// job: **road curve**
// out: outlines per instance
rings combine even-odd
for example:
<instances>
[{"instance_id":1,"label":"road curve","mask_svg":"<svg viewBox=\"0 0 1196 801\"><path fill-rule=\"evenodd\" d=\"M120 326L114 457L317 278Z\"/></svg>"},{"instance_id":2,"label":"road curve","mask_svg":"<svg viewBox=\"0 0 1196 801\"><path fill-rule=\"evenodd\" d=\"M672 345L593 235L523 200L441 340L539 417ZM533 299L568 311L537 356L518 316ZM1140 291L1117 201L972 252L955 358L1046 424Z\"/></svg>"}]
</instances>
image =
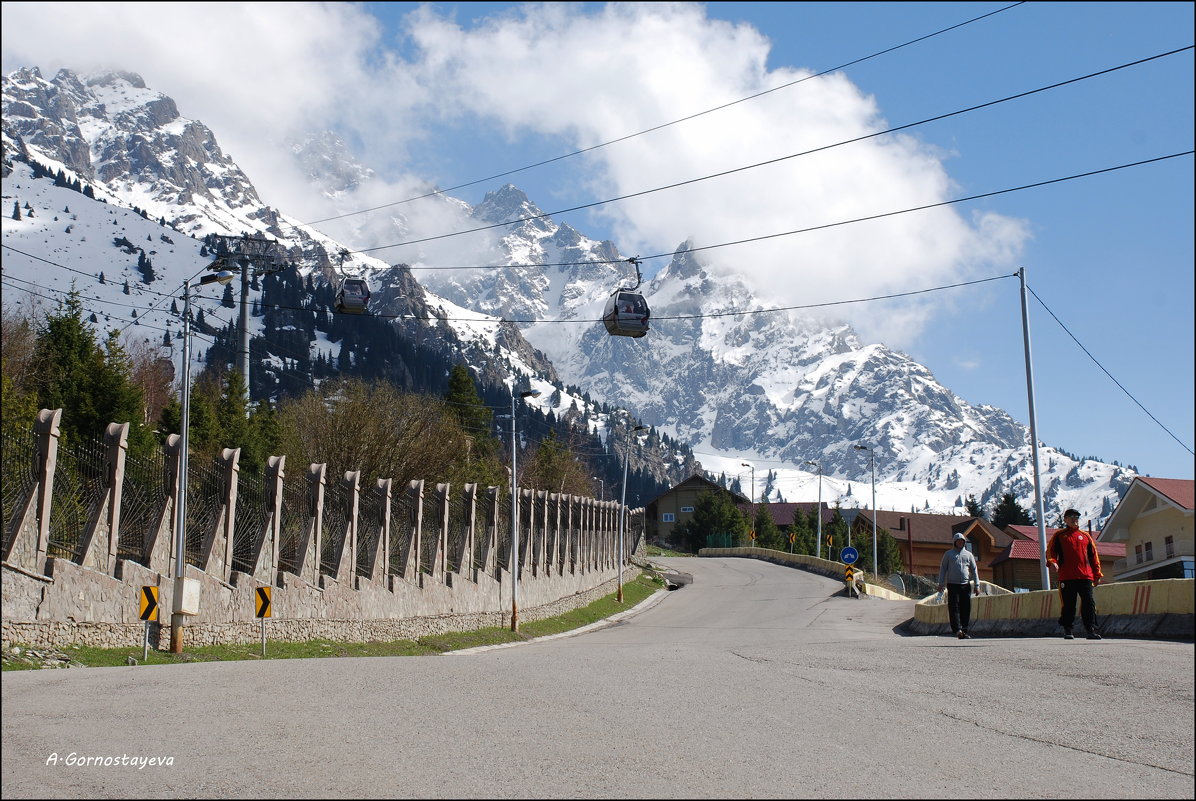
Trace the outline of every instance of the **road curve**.
<instances>
[{"instance_id":1,"label":"road curve","mask_svg":"<svg viewBox=\"0 0 1196 801\"><path fill-rule=\"evenodd\" d=\"M840 582L767 562L732 559L658 559L693 576L693 582L611 626L519 646L451 656L263 661L3 673L1 790L6 798L128 797L361 798L627 797L706 798L774 797L1193 798L1193 645L1139 640L977 639L902 636L896 627L912 616L912 603L837 597Z\"/></svg>"}]
</instances>

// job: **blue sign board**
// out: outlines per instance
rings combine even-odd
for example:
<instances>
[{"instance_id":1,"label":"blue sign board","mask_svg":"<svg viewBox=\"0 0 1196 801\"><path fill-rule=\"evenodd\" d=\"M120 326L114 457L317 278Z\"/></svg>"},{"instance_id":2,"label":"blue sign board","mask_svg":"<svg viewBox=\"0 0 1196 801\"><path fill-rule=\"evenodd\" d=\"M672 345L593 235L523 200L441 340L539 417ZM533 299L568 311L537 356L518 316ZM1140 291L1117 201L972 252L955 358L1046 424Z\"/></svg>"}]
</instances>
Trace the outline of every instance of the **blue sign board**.
<instances>
[{"instance_id":1,"label":"blue sign board","mask_svg":"<svg viewBox=\"0 0 1196 801\"><path fill-rule=\"evenodd\" d=\"M844 563L849 565L855 563L859 558L859 552L853 547L844 547L840 554L840 560Z\"/></svg>"}]
</instances>

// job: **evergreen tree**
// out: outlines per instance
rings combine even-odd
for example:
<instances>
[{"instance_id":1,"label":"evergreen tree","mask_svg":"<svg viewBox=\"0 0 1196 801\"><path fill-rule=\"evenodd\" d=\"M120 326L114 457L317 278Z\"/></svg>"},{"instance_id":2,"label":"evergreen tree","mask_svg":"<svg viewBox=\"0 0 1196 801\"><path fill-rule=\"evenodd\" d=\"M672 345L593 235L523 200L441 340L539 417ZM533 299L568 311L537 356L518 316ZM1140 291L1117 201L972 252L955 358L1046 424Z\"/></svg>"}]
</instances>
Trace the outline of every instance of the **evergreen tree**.
<instances>
[{"instance_id":1,"label":"evergreen tree","mask_svg":"<svg viewBox=\"0 0 1196 801\"><path fill-rule=\"evenodd\" d=\"M62 427L64 435L77 441L101 436L109 423L130 423L130 448L148 442L142 435L143 401L141 391L131 380L131 367L128 356L120 344L116 332L111 333L101 348L92 330L84 320L82 302L78 293L73 289L55 311L47 316L38 336L37 359L42 368L36 381L39 408L63 408Z\"/></svg>"},{"instance_id":2,"label":"evergreen tree","mask_svg":"<svg viewBox=\"0 0 1196 801\"><path fill-rule=\"evenodd\" d=\"M236 305L231 284L226 284L224 290L221 302L221 306L228 308L235 308Z\"/></svg>"},{"instance_id":3,"label":"evergreen tree","mask_svg":"<svg viewBox=\"0 0 1196 801\"><path fill-rule=\"evenodd\" d=\"M812 555L816 553L816 539L818 531L817 518L818 511L807 515L800 508L795 511L793 524L789 527L789 533L795 537L792 546L793 553Z\"/></svg>"},{"instance_id":4,"label":"evergreen tree","mask_svg":"<svg viewBox=\"0 0 1196 801\"><path fill-rule=\"evenodd\" d=\"M18 221L22 219L19 201L14 201L14 205L11 217L14 220Z\"/></svg>"},{"instance_id":5,"label":"evergreen tree","mask_svg":"<svg viewBox=\"0 0 1196 801\"><path fill-rule=\"evenodd\" d=\"M774 520L768 503L758 504L753 526L756 536L754 544L758 547L776 550L786 550L788 543L782 536L781 532Z\"/></svg>"},{"instance_id":6,"label":"evergreen tree","mask_svg":"<svg viewBox=\"0 0 1196 801\"><path fill-rule=\"evenodd\" d=\"M1033 525L1035 521L1028 511L1019 504L1015 495L1011 492L1005 492L994 508L991 521L993 525L1002 530L1009 525Z\"/></svg>"},{"instance_id":7,"label":"evergreen tree","mask_svg":"<svg viewBox=\"0 0 1196 801\"><path fill-rule=\"evenodd\" d=\"M483 404L470 371L464 363L458 363L451 370L445 399L449 413L453 415L467 435L471 437L473 451L480 458L490 458L496 455L500 447L499 442L492 436L493 416L491 410Z\"/></svg>"},{"instance_id":8,"label":"evergreen tree","mask_svg":"<svg viewBox=\"0 0 1196 801\"><path fill-rule=\"evenodd\" d=\"M974 495L969 494L966 503L966 512L969 517L978 518L986 519L986 515L984 510Z\"/></svg>"},{"instance_id":9,"label":"evergreen tree","mask_svg":"<svg viewBox=\"0 0 1196 801\"><path fill-rule=\"evenodd\" d=\"M748 522L732 501L732 496L725 492L710 490L699 494L695 501L695 508L693 516L690 521L678 528L678 534L686 540L693 553L706 546L707 538L712 535L728 535L733 545L742 545L748 542Z\"/></svg>"}]
</instances>

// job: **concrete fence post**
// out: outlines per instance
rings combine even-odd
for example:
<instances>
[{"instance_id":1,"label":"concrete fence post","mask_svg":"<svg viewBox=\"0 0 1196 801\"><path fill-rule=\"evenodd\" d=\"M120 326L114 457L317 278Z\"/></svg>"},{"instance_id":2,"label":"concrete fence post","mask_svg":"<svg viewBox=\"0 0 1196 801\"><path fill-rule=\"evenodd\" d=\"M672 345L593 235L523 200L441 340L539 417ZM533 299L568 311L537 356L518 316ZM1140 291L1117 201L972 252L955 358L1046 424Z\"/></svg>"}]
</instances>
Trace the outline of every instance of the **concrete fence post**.
<instances>
[{"instance_id":1,"label":"concrete fence post","mask_svg":"<svg viewBox=\"0 0 1196 801\"><path fill-rule=\"evenodd\" d=\"M222 468L223 480L222 485L223 490L221 518L215 534L210 559L213 568L208 571L226 583L230 583L234 549L236 513L239 484L239 460L241 449L222 449L221 455L218 461Z\"/></svg>"},{"instance_id":2,"label":"concrete fence post","mask_svg":"<svg viewBox=\"0 0 1196 801\"><path fill-rule=\"evenodd\" d=\"M119 543L123 489L130 423L113 423L108 425L105 434L108 472L107 479L107 523L108 537L103 570L109 575L115 575Z\"/></svg>"},{"instance_id":3,"label":"concrete fence post","mask_svg":"<svg viewBox=\"0 0 1196 801\"><path fill-rule=\"evenodd\" d=\"M461 552L458 556L458 572L466 577L471 581L476 583L478 578L475 561L477 530L477 507L478 485L474 483L468 483L463 485L463 493L462 497L464 516L463 524L465 528L462 539Z\"/></svg>"},{"instance_id":4,"label":"concrete fence post","mask_svg":"<svg viewBox=\"0 0 1196 801\"><path fill-rule=\"evenodd\" d=\"M298 542L295 562L300 578L315 586L319 586L319 576L322 541L322 521L324 510L324 492L326 485L327 464L309 464L307 473L309 513L307 525Z\"/></svg>"},{"instance_id":5,"label":"concrete fence post","mask_svg":"<svg viewBox=\"0 0 1196 801\"><path fill-rule=\"evenodd\" d=\"M411 527L408 547L409 551L403 578L422 586L422 567L421 563L422 555L422 531L424 484L424 480L410 480L407 492L407 497L412 510L411 519L405 524Z\"/></svg>"},{"instance_id":6,"label":"concrete fence post","mask_svg":"<svg viewBox=\"0 0 1196 801\"><path fill-rule=\"evenodd\" d=\"M265 470L265 496L267 516L266 524L254 551L251 561L253 577L260 583L275 584L279 574L282 512L284 496L285 466L285 455L268 457Z\"/></svg>"},{"instance_id":7,"label":"concrete fence post","mask_svg":"<svg viewBox=\"0 0 1196 801\"><path fill-rule=\"evenodd\" d=\"M49 531L54 482L57 462L57 455L61 433L60 428L62 409L40 410L35 425L35 434L38 440L38 456L36 518L37 522L37 543L34 563L35 571L40 574L46 574L47 564Z\"/></svg>"}]
</instances>

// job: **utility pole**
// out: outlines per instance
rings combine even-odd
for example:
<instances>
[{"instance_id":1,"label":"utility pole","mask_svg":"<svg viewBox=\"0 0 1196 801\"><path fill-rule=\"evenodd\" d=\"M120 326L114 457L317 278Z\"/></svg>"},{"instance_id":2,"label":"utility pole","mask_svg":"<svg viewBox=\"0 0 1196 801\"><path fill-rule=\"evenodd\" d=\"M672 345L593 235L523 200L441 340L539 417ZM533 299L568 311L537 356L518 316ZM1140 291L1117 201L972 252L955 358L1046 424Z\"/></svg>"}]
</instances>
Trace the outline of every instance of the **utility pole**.
<instances>
[{"instance_id":1,"label":"utility pole","mask_svg":"<svg viewBox=\"0 0 1196 801\"><path fill-rule=\"evenodd\" d=\"M241 278L239 320L239 342L237 366L245 384L246 401L250 396L249 356L250 348L250 337L248 327L250 278L280 272L284 267L278 243L259 234L249 235L237 236L213 235L216 241L216 258L208 269L223 270L239 266Z\"/></svg>"}]
</instances>

